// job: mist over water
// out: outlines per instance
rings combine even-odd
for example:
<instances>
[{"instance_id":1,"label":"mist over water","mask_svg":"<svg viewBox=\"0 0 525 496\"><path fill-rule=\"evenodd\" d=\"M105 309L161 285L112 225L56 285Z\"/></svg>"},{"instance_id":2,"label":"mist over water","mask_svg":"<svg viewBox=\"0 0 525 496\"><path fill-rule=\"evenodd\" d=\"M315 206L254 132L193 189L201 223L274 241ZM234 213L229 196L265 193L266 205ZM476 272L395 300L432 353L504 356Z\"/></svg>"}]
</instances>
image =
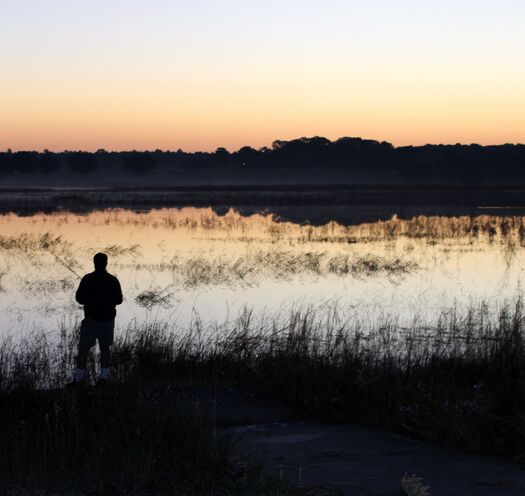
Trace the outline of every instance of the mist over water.
<instances>
[{"instance_id":1,"label":"mist over water","mask_svg":"<svg viewBox=\"0 0 525 496\"><path fill-rule=\"evenodd\" d=\"M389 321L402 328L410 326L414 321L435 323L442 313L453 308L461 312L488 303L494 310L520 296L524 262L525 217L507 216L450 217L428 216L347 225L339 220L318 226L281 221L270 214L242 215L232 209L221 215L208 208L172 208L140 212L125 210L105 210L84 214L63 213L37 214L22 217L12 213L0 216L0 334L21 336L39 329L52 333L61 327L75 327L82 317L82 309L73 298L81 276L92 270L92 256L100 250L109 255L108 270L120 279L126 301L118 308L117 329L122 330L148 322L162 322L184 333L197 318L208 328L231 325L240 314L248 311L256 319L268 318L286 321L293 309L309 310L320 320L336 317L342 321L351 321L365 330Z\"/></svg>"}]
</instances>

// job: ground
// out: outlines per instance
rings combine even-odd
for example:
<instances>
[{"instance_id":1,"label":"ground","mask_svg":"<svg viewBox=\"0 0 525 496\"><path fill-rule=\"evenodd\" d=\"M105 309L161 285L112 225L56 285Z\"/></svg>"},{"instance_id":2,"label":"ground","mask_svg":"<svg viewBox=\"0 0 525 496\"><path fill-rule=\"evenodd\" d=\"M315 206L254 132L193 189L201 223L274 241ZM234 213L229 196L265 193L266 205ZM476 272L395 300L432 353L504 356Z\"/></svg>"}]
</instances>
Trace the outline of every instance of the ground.
<instances>
[{"instance_id":1,"label":"ground","mask_svg":"<svg viewBox=\"0 0 525 496\"><path fill-rule=\"evenodd\" d=\"M525 494L525 471L510 462L495 458L468 454L386 432L349 424L333 424L303 421L278 402L224 387L213 390L209 388L179 385L171 388L178 401L196 401L215 417L218 430L229 433L235 437L235 455L239 460L260 463L264 471L274 477L286 477L292 485L302 486L310 495L386 496L401 494L401 479L406 474L419 476L429 488L432 496L515 496Z\"/></svg>"}]
</instances>

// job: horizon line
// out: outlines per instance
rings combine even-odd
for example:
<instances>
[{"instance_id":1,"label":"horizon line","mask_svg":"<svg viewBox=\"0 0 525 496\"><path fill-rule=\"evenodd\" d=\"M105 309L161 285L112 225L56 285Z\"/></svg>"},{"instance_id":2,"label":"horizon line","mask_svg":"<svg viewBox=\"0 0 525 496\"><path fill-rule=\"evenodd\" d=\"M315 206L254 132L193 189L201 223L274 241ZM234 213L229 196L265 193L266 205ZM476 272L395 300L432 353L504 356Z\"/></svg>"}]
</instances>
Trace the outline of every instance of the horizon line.
<instances>
[{"instance_id":1,"label":"horizon line","mask_svg":"<svg viewBox=\"0 0 525 496\"><path fill-rule=\"evenodd\" d=\"M285 142L290 142L300 140L309 140L317 138L326 139L331 143L335 143L342 139L351 139L388 144L395 149L406 148L419 148L427 146L477 146L485 148L499 146L524 146L525 142L505 142L486 144L481 144L476 142L464 143L466 142L432 143L428 142L423 144L396 145L389 141L355 136L342 136L333 140L320 135L302 136L297 138L287 139L276 139L271 142L270 146L264 145L259 147L255 147L251 145L244 145L235 149L224 146L220 146L214 149L197 149L189 151L184 150L180 147L176 149L163 149L159 148L151 149L108 149L103 147L95 149L63 149L58 151L47 148L28 149L24 148L16 148L8 147L4 150L0 150L0 153L16 153L20 152L41 153L47 152L56 154L67 153L76 153L80 152L93 154L98 153L130 153L134 152L139 153L174 153L181 152L189 154L196 153L206 153L210 154L214 153L219 149L225 149L231 154L238 152L241 149L247 147L260 151L266 148L271 150L274 143L278 141Z\"/></svg>"}]
</instances>

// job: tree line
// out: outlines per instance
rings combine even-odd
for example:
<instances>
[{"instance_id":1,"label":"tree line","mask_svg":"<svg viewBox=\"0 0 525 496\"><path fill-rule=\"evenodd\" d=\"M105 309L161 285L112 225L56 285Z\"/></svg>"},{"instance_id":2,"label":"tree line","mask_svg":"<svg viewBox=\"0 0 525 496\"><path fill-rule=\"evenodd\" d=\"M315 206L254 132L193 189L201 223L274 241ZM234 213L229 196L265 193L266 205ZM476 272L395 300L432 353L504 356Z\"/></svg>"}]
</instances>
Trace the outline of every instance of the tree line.
<instances>
[{"instance_id":1,"label":"tree line","mask_svg":"<svg viewBox=\"0 0 525 496\"><path fill-rule=\"evenodd\" d=\"M318 170L321 178L324 170L365 171L381 173L385 171L394 171L401 177L416 179L427 179L461 181L465 183L476 183L484 179L498 177L514 180L525 180L525 145L507 145L482 146L477 144L433 145L395 147L389 142L346 137L331 141L322 137L274 141L272 146L256 149L246 145L233 153L222 147L213 152L155 151L108 152L103 149L93 153L81 151L66 151L62 153L25 151L0 152L0 174L53 174L67 170L76 174L104 173L110 170L118 170L132 174L149 174L157 168L190 170L194 169L214 171L235 168L282 170L299 171L304 169Z\"/></svg>"},{"instance_id":2,"label":"tree line","mask_svg":"<svg viewBox=\"0 0 525 496\"><path fill-rule=\"evenodd\" d=\"M0 152L0 174L52 174L62 170L69 170L73 173L80 174L86 174L105 171L101 164L109 161L113 167L119 161L121 169L138 174L146 174L156 168L155 154L148 152L108 152L101 150L94 153L79 151L72 152L68 151L57 153L46 150L42 152L30 151L21 151L13 152L9 150L5 152Z\"/></svg>"}]
</instances>

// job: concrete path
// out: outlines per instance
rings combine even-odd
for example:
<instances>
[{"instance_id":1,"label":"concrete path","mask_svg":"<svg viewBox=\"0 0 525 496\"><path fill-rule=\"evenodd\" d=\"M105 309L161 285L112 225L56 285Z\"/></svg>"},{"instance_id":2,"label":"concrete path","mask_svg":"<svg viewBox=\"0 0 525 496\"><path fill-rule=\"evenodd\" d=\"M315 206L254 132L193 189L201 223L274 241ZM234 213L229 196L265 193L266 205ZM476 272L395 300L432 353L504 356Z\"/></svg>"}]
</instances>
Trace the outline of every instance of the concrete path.
<instances>
[{"instance_id":1,"label":"concrete path","mask_svg":"<svg viewBox=\"0 0 525 496\"><path fill-rule=\"evenodd\" d=\"M332 489L335 494L356 495L399 495L402 475L407 474L417 474L430 488L430 493L435 496L470 495L496 496L525 495L525 472L511 464L496 459L462 454L427 443L413 440L391 434L350 425L339 426L295 421L247 426L237 431L242 435L237 447L239 455L262 461L267 471L275 476L286 475L291 483L308 487Z\"/></svg>"},{"instance_id":2,"label":"concrete path","mask_svg":"<svg viewBox=\"0 0 525 496\"><path fill-rule=\"evenodd\" d=\"M525 471L511 463L491 457L470 455L386 432L364 428L360 426L305 422L295 418L291 411L272 401L228 389L212 391L206 388L174 388L175 396L200 402L215 417L218 428L233 434L236 439L236 454L240 459L260 463L266 472L275 477L285 477L294 485L303 486L309 495L393 496L401 494L401 480L404 474L417 474L430 489L428 493L434 496L525 496Z\"/></svg>"}]
</instances>

